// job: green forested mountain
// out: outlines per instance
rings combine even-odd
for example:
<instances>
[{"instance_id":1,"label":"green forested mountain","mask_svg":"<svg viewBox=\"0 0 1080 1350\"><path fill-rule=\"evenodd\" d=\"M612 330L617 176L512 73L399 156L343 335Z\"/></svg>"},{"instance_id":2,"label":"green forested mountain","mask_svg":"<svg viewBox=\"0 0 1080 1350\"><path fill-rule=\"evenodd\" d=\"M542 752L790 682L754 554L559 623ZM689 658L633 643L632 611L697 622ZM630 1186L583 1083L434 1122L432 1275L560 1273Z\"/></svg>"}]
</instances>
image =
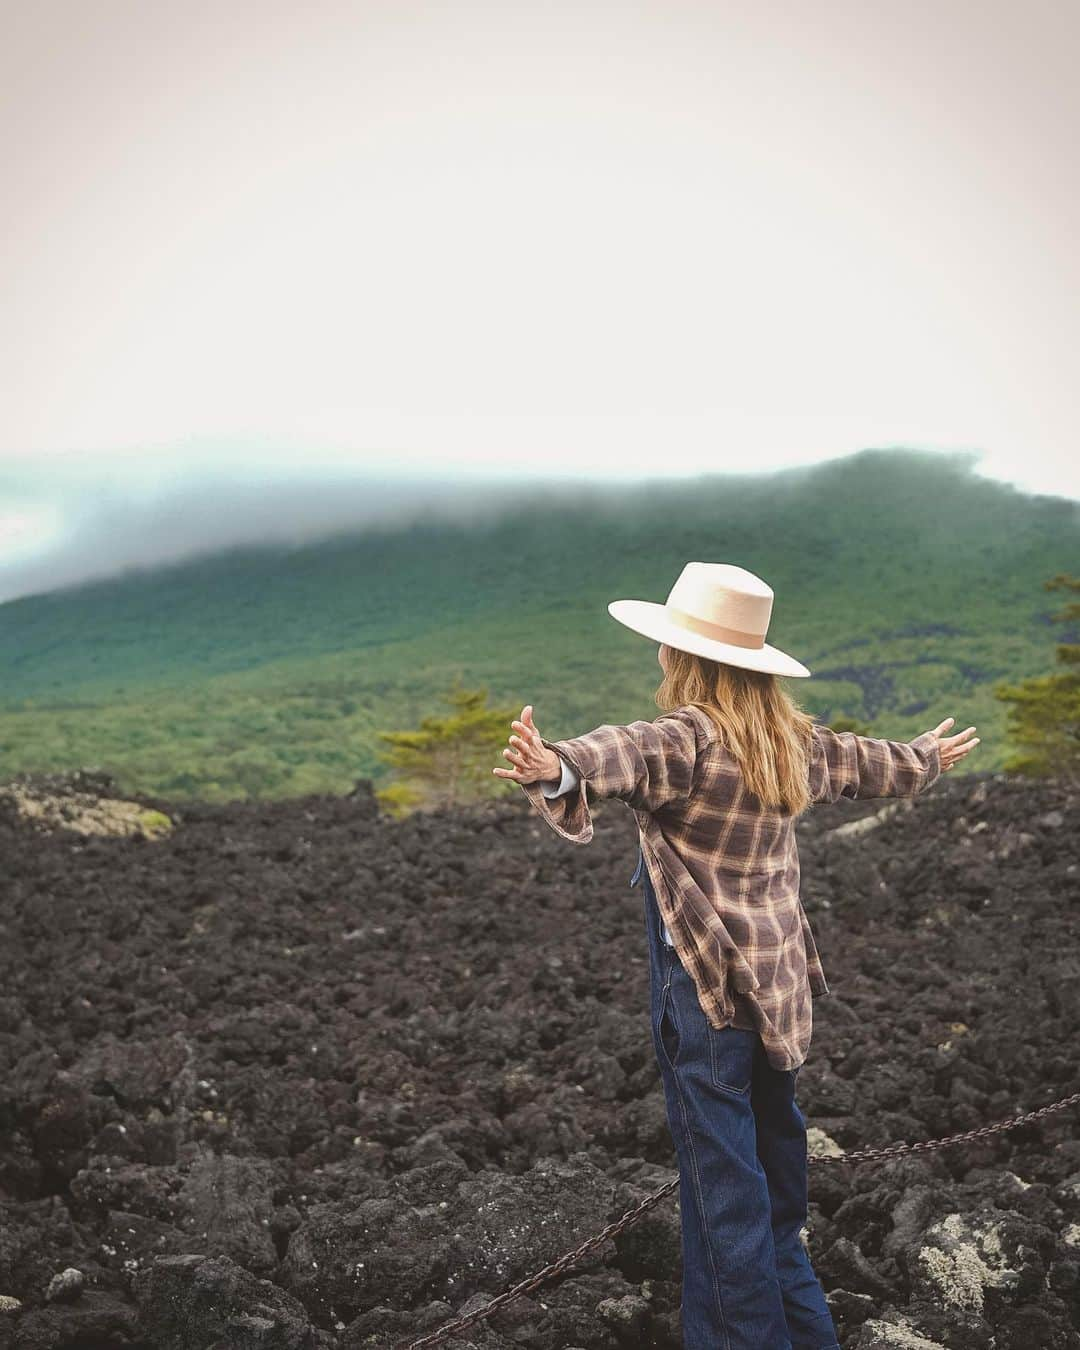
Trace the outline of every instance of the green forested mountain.
<instances>
[{"instance_id":1,"label":"green forested mountain","mask_svg":"<svg viewBox=\"0 0 1080 1350\"><path fill-rule=\"evenodd\" d=\"M769 640L807 663L814 677L786 683L805 708L825 718L856 716L882 736L908 737L949 715L979 726L982 743L970 767L993 768L1005 758L1004 709L993 698L992 685L1052 671L1056 642L1077 639L1049 618L1061 604L1041 583L1080 564L1080 505L1067 499L1027 495L975 475L970 456L872 450L809 468L757 476L710 476L691 481L537 494L479 524L457 525L432 519L298 547L243 550L0 605L0 778L22 771L90 766L108 770L125 789L214 798L346 790L358 776L382 777L375 733L415 725L458 675L469 686L487 686L493 704L534 705L537 723L548 738L569 736L603 722L656 716L657 646L611 620L605 604L618 596L661 601L687 560L735 562L762 575L777 592ZM492 794L516 791L492 777Z\"/></svg>"}]
</instances>

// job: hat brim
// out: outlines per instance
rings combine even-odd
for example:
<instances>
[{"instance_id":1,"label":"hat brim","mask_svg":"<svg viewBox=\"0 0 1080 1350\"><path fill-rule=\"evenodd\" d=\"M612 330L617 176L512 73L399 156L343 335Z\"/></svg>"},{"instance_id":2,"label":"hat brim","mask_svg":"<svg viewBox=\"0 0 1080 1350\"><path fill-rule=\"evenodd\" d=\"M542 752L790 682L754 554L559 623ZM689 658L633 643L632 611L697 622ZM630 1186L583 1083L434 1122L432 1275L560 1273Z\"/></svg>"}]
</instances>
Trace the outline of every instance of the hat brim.
<instances>
[{"instance_id":1,"label":"hat brim","mask_svg":"<svg viewBox=\"0 0 1080 1350\"><path fill-rule=\"evenodd\" d=\"M749 648L727 643L688 631L671 620L663 604L635 599L621 599L610 602L607 607L610 615L619 622L639 634L673 647L710 659L745 668L792 677L807 677L812 674L807 667L779 649L768 644L758 648Z\"/></svg>"}]
</instances>

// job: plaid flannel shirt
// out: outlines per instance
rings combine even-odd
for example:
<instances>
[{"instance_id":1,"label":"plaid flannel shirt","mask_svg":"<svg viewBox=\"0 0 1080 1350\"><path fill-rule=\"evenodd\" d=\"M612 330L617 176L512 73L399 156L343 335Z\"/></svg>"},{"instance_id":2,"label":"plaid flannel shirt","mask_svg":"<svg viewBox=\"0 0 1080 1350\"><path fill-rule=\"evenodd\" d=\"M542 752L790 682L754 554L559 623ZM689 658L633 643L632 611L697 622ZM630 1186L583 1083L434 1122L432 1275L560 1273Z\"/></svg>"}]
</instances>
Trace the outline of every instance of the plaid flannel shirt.
<instances>
[{"instance_id":1,"label":"plaid flannel shirt","mask_svg":"<svg viewBox=\"0 0 1080 1350\"><path fill-rule=\"evenodd\" d=\"M576 770L578 785L562 796L546 798L538 782L519 786L555 832L573 843L588 844L594 835L588 796L619 799L629 804L637 820L642 858L681 963L693 979L702 1009L712 1027L728 1026L735 1013L734 992L753 1015L770 1064L785 1071L803 1064L812 1038L812 998L830 992L799 891L800 871L793 814L765 806L745 786L737 760L721 743L715 724L702 709L686 704L653 720L601 726L581 736L555 741L541 740ZM814 724L808 779L813 802L917 795L935 781L941 772L939 739L929 730L907 743L861 736Z\"/></svg>"}]
</instances>

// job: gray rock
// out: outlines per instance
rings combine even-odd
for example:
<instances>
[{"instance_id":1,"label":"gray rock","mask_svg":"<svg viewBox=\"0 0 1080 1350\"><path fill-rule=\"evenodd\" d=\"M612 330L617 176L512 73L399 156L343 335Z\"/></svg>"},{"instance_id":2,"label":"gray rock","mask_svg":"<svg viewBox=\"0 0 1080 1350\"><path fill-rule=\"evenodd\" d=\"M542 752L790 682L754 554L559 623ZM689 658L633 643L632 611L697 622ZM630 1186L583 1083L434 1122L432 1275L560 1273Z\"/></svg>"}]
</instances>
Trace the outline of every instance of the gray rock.
<instances>
[{"instance_id":1,"label":"gray rock","mask_svg":"<svg viewBox=\"0 0 1080 1350\"><path fill-rule=\"evenodd\" d=\"M72 1074L99 1095L111 1095L122 1105L135 1108L144 1108L155 1105L172 1112L190 1095L192 1048L181 1033L139 1040L118 1037L112 1032L108 1032L86 1049L72 1069Z\"/></svg>"},{"instance_id":2,"label":"gray rock","mask_svg":"<svg viewBox=\"0 0 1080 1350\"><path fill-rule=\"evenodd\" d=\"M46 1291L46 1300L50 1302L70 1302L78 1298L82 1291L86 1282L86 1277L82 1271L73 1267L68 1267L52 1277Z\"/></svg>"},{"instance_id":3,"label":"gray rock","mask_svg":"<svg viewBox=\"0 0 1080 1350\"><path fill-rule=\"evenodd\" d=\"M271 1234L273 1177L270 1163L262 1159L215 1153L204 1147L193 1162L179 1197L179 1207L184 1213L181 1226L208 1255L226 1256L255 1274L268 1274L276 1267L278 1258Z\"/></svg>"},{"instance_id":4,"label":"gray rock","mask_svg":"<svg viewBox=\"0 0 1080 1350\"><path fill-rule=\"evenodd\" d=\"M928 1185L913 1185L907 1189L892 1214L892 1229L883 1240L882 1251L886 1257L896 1258L920 1243L934 1209L935 1190Z\"/></svg>"},{"instance_id":5,"label":"gray rock","mask_svg":"<svg viewBox=\"0 0 1080 1350\"><path fill-rule=\"evenodd\" d=\"M630 1294L617 1299L607 1299L600 1302L597 1307L598 1315L606 1322L617 1329L621 1333L638 1333L649 1310L648 1305L639 1295Z\"/></svg>"},{"instance_id":6,"label":"gray rock","mask_svg":"<svg viewBox=\"0 0 1080 1350\"><path fill-rule=\"evenodd\" d=\"M906 1325L895 1324L873 1319L864 1323L855 1350L947 1350L938 1341L928 1339Z\"/></svg>"},{"instance_id":7,"label":"gray rock","mask_svg":"<svg viewBox=\"0 0 1080 1350\"><path fill-rule=\"evenodd\" d=\"M285 1291L247 1271L227 1257L208 1257L197 1253L159 1257L135 1276L131 1288L139 1306L139 1329L158 1350L189 1350L193 1346L229 1345L230 1350L312 1350L316 1339L304 1306Z\"/></svg>"},{"instance_id":8,"label":"gray rock","mask_svg":"<svg viewBox=\"0 0 1080 1350\"><path fill-rule=\"evenodd\" d=\"M54 1302L24 1311L18 1323L15 1343L19 1350L54 1350L60 1346L86 1345L119 1346L134 1343L137 1337L137 1310L114 1293L88 1287L73 1303Z\"/></svg>"},{"instance_id":9,"label":"gray rock","mask_svg":"<svg viewBox=\"0 0 1080 1350\"><path fill-rule=\"evenodd\" d=\"M847 1238L841 1237L835 1241L820 1258L821 1269L827 1271L832 1279L837 1280L847 1289L870 1295L880 1300L896 1299L896 1291L886 1280L882 1278L855 1244Z\"/></svg>"},{"instance_id":10,"label":"gray rock","mask_svg":"<svg viewBox=\"0 0 1080 1350\"><path fill-rule=\"evenodd\" d=\"M596 1232L621 1213L613 1184L583 1152L565 1159L543 1158L525 1175L490 1172L471 1173L457 1160L443 1160L384 1181L376 1195L317 1204L293 1234L280 1270L283 1285L304 1302L318 1326L332 1328L338 1320L350 1321L375 1304L404 1309L420 1297L438 1297L458 1308L479 1289L494 1295L580 1244L583 1235Z\"/></svg>"},{"instance_id":11,"label":"gray rock","mask_svg":"<svg viewBox=\"0 0 1080 1350\"><path fill-rule=\"evenodd\" d=\"M952 1212L928 1229L918 1255L916 1278L947 1307L979 1313L983 1309L985 1290L992 1285L1008 1287L1017 1274L1004 1261L998 1229L993 1226L986 1228L976 1227L971 1216Z\"/></svg>"},{"instance_id":12,"label":"gray rock","mask_svg":"<svg viewBox=\"0 0 1080 1350\"><path fill-rule=\"evenodd\" d=\"M677 1186L669 1195L655 1204L613 1239L618 1253L619 1267L629 1280L656 1280L676 1282L681 1274L681 1218L678 1204L679 1192ZM614 1206L621 1214L635 1207L648 1196L661 1189L666 1182L677 1178L678 1173L665 1168L650 1166L632 1181L616 1183Z\"/></svg>"}]
</instances>

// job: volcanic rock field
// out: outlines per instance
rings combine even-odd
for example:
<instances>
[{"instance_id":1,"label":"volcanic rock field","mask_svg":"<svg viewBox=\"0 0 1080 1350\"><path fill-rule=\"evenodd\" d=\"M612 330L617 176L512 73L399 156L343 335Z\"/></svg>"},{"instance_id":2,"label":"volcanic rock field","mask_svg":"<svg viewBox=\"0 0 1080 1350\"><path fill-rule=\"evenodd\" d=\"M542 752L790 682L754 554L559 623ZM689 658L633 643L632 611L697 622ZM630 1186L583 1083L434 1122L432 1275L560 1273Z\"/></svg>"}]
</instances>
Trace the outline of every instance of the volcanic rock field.
<instances>
[{"instance_id":1,"label":"volcanic rock field","mask_svg":"<svg viewBox=\"0 0 1080 1350\"><path fill-rule=\"evenodd\" d=\"M0 796L0 1350L404 1348L571 1250L677 1176L649 1026L643 890L627 886L638 856L635 819L620 801L597 802L595 840L580 848L557 837L515 787L497 804L394 820L378 813L369 781L345 797L215 806L140 799L174 823L162 834L80 833L60 810L29 818ZM1080 1090L1080 792L1066 783L980 775L942 778L918 799L818 805L798 823L804 900L833 992L816 1000L814 1039L798 1088L814 1151L825 1153L949 1136L1051 1104ZM884 1161L811 1164L808 1242L846 1350L1080 1350L1080 1103L1009 1131ZM441 1344L453 1350L679 1348L680 1255L677 1188L579 1265ZM109 780L82 776L81 794L109 798Z\"/></svg>"}]
</instances>

